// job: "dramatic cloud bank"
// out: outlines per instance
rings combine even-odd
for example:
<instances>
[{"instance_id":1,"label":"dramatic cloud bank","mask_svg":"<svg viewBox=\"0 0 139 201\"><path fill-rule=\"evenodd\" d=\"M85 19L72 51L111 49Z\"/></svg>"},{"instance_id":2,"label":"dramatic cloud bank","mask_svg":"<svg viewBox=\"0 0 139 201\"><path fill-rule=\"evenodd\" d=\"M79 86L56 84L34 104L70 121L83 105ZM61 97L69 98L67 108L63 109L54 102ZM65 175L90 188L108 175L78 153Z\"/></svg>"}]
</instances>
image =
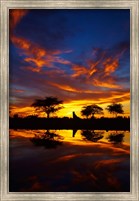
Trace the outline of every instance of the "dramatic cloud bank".
<instances>
[{"instance_id":1,"label":"dramatic cloud bank","mask_svg":"<svg viewBox=\"0 0 139 201\"><path fill-rule=\"evenodd\" d=\"M30 106L34 99L47 96L56 96L64 101L66 107L58 114L61 116L70 116L73 110L79 113L82 106L93 103L98 104L104 108L108 104L114 102L121 102L125 108L125 114L129 116L130 86L130 33L130 28L129 26L130 18L128 10L55 10L46 10L48 9L38 10L12 9L10 12L10 106L13 113L19 112L22 115L27 115L34 112Z\"/></svg>"}]
</instances>

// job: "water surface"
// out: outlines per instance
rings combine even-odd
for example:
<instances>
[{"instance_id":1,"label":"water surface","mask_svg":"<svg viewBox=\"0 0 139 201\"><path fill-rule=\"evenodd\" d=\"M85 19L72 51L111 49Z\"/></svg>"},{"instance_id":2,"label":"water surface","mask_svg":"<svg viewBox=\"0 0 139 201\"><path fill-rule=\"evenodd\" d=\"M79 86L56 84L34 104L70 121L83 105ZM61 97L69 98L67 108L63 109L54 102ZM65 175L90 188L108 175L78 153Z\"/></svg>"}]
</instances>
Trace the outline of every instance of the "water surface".
<instances>
[{"instance_id":1,"label":"water surface","mask_svg":"<svg viewBox=\"0 0 139 201\"><path fill-rule=\"evenodd\" d=\"M130 192L130 136L129 131L108 131L108 132L101 130L60 130L10 130L10 152L9 171L10 175L9 182L9 188L10 192Z\"/></svg>"}]
</instances>

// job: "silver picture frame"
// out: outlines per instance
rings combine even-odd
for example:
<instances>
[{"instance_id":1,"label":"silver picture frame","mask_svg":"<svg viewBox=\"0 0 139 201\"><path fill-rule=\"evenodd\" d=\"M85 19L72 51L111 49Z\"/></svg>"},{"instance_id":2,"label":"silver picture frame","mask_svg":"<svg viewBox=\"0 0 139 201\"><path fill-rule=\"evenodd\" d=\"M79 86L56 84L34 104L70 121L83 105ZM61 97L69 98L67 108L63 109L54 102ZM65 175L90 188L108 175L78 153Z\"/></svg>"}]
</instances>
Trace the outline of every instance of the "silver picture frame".
<instances>
[{"instance_id":1,"label":"silver picture frame","mask_svg":"<svg viewBox=\"0 0 139 201\"><path fill-rule=\"evenodd\" d=\"M1 80L0 87L0 149L0 186L1 192L0 201L16 201L31 200L38 201L49 200L64 201L68 200L79 201L100 201L104 200L109 201L124 201L139 201L139 134L139 1L137 0L58 0L0 0L0 28L1 32L0 37L1 37L0 50L0 61L1 65L0 70L0 76ZM25 192L21 193L9 192L9 125L9 9L13 9L15 8L32 9L37 8L46 9L53 8L57 9L61 8L76 9L80 8L89 9L130 9L130 76L130 119L130 130L131 134L130 153L130 192L125 193L121 192L115 193L109 192L111 193L98 193L92 192L86 193L82 192L78 193L66 192L67 193L60 192L40 193L36 192L30 193Z\"/></svg>"}]
</instances>

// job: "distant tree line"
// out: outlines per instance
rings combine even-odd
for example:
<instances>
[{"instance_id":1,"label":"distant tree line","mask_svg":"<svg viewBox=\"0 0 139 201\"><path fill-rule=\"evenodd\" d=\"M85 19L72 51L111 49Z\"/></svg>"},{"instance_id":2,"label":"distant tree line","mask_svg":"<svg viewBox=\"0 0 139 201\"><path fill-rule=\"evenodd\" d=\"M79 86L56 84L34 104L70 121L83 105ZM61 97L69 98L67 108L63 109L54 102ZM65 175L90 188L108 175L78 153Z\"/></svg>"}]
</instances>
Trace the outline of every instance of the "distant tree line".
<instances>
[{"instance_id":1,"label":"distant tree line","mask_svg":"<svg viewBox=\"0 0 139 201\"><path fill-rule=\"evenodd\" d=\"M46 97L43 99L36 99L31 106L35 108L37 113L40 112L44 112L46 114L47 118L50 118L51 114L53 114L65 107L63 107L63 101L58 99L57 97L49 96L51 97ZM103 108L99 106L96 104L91 104L89 105L83 106L81 109L81 116L85 117L87 119L95 118L95 115L98 114L103 115ZM111 115L112 113L114 117L117 117L118 114L122 114L124 113L123 106L121 103L112 103L105 108ZM17 113L16 115L15 113L14 118L18 118L19 117ZM38 117L38 115L34 115L37 117ZM30 115L31 117L33 116L31 115Z\"/></svg>"},{"instance_id":2,"label":"distant tree line","mask_svg":"<svg viewBox=\"0 0 139 201\"><path fill-rule=\"evenodd\" d=\"M45 99L36 99L32 105L31 106L35 108L36 108L37 111L41 112L45 112L47 116L47 118L50 118L50 114L52 114L58 111L63 108L65 108L62 106L63 102L63 101L58 99L57 97L45 97ZM103 114L103 108L95 104L90 104L92 105L83 106L81 110L81 115L88 119L89 118L94 118L96 114ZM118 114L122 114L124 113L123 109L123 105L119 103L112 103L106 107L106 109L109 113L114 115L116 118Z\"/></svg>"}]
</instances>

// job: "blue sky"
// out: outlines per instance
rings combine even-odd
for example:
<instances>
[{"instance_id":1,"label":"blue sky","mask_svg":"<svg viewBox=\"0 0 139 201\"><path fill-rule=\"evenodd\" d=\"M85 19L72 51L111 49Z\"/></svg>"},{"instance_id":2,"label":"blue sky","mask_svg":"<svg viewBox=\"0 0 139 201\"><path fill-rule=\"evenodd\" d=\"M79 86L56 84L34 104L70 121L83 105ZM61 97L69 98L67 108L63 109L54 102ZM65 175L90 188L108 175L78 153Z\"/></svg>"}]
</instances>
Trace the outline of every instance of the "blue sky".
<instances>
[{"instance_id":1,"label":"blue sky","mask_svg":"<svg viewBox=\"0 0 139 201\"><path fill-rule=\"evenodd\" d=\"M102 106L111 102L120 102L129 108L130 66L130 11L127 9L35 9L29 10L15 9L10 11L10 103L11 107L20 109L24 107L30 106L34 99L47 96L56 96L71 106L73 102L75 102L74 107L83 106L89 103L95 103Z\"/></svg>"}]
</instances>

